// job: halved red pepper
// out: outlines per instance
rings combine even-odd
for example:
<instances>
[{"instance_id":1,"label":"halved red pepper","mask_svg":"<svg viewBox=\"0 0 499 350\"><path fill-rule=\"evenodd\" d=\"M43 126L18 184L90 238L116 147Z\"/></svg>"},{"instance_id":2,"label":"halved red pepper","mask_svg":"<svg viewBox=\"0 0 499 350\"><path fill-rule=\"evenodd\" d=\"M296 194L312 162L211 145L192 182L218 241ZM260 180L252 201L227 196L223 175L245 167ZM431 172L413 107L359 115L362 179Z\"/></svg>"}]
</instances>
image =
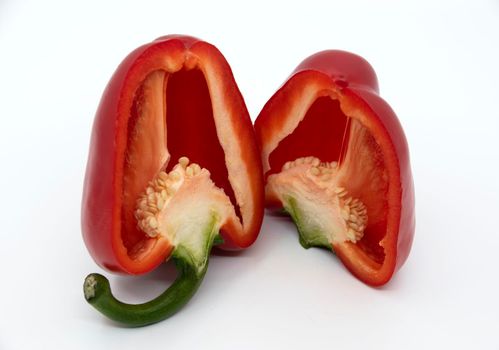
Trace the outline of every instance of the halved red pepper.
<instances>
[{"instance_id":1,"label":"halved red pepper","mask_svg":"<svg viewBox=\"0 0 499 350\"><path fill-rule=\"evenodd\" d=\"M408 146L401 126L394 112L379 95L377 77L369 63L359 56L347 52L329 50L312 55L302 62L287 81L266 104L256 120L255 129L261 150L266 183L266 204L270 207L284 208L292 217L298 228L301 243L305 247L318 246L332 248L347 268L363 282L375 286L385 284L405 261L410 251L415 227L413 182L410 168Z\"/></svg>"},{"instance_id":2,"label":"halved red pepper","mask_svg":"<svg viewBox=\"0 0 499 350\"><path fill-rule=\"evenodd\" d=\"M192 37L175 35L160 38L135 50L119 65L104 93L95 118L84 187L82 210L82 230L86 246L98 265L111 271L132 274L142 274L150 271L172 256L179 269L179 277L159 298L144 304L130 305L119 302L112 296L108 281L100 274L91 274L85 280L84 291L87 301L111 319L136 326L157 322L171 315L187 302L197 289L206 271L209 254L213 243L227 249L247 248L257 239L263 216L263 179L259 154L250 118L229 66L223 56L214 46Z\"/></svg>"}]
</instances>

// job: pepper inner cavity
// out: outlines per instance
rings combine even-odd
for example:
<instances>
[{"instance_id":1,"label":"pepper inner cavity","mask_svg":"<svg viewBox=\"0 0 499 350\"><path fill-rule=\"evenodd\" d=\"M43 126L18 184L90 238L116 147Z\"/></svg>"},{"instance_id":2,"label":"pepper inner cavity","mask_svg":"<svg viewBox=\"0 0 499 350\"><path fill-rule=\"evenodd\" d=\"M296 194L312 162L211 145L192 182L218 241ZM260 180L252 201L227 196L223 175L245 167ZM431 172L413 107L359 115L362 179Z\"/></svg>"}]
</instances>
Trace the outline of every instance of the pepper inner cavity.
<instances>
[{"instance_id":1,"label":"pepper inner cavity","mask_svg":"<svg viewBox=\"0 0 499 350\"><path fill-rule=\"evenodd\" d=\"M176 160L183 156L187 156L193 162L197 163L202 167L210 170L212 180L218 187L223 188L232 203L241 222L243 222L236 197L229 179L224 150L220 142L215 121L214 109L212 104L210 91L204 74L199 68L193 69L183 69L168 76L164 91L167 148L172 160ZM174 161L167 165L167 170L172 170Z\"/></svg>"},{"instance_id":2,"label":"pepper inner cavity","mask_svg":"<svg viewBox=\"0 0 499 350\"><path fill-rule=\"evenodd\" d=\"M177 160L185 156L202 168L209 169L210 178L216 187L223 189L235 209L237 220L243 222L238 203L229 178L224 151L218 137L210 92L203 72L197 68L190 69L184 68L172 73L159 70L151 72L137 88L132 103L127 128L126 152L123 164L122 205L121 210L122 226L120 230L122 241L130 257L134 259L151 248L154 243L150 236L138 227L135 215L137 200L143 193L151 180L156 178L160 171L171 172Z\"/></svg>"}]
</instances>

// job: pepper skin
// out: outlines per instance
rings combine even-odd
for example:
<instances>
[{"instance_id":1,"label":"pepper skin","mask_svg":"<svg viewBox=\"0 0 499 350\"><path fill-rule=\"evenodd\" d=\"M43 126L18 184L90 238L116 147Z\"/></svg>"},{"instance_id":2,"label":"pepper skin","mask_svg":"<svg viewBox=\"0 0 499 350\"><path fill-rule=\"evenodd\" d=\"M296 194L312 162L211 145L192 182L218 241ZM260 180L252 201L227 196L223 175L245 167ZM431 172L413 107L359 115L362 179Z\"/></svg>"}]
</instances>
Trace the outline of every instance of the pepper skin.
<instances>
[{"instance_id":1,"label":"pepper skin","mask_svg":"<svg viewBox=\"0 0 499 350\"><path fill-rule=\"evenodd\" d=\"M159 321L171 315L183 306L195 292L205 274L212 245L217 244L224 249L241 249L250 246L257 238L263 218L263 179L259 154L250 118L229 66L222 54L213 46L196 38L171 34L140 47L128 55L117 69L105 90L95 117L84 186L82 206L82 232L87 248L98 265L113 272L137 275L147 273L172 256L179 269L179 277L166 292L151 302L138 305L127 305L116 300L110 292L107 280L102 275L90 274L85 281L84 291L87 301L110 318L129 325L140 326Z\"/></svg>"},{"instance_id":2,"label":"pepper skin","mask_svg":"<svg viewBox=\"0 0 499 350\"><path fill-rule=\"evenodd\" d=\"M401 126L393 110L379 95L378 82L375 72L366 60L354 54L342 51L330 50L314 54L303 61L287 81L266 104L255 122L255 129L261 152L266 184L266 207L284 208L296 223L303 247L320 246L332 249L351 273L367 284L377 286L387 283L408 257L415 229L414 190L407 142Z\"/></svg>"}]
</instances>

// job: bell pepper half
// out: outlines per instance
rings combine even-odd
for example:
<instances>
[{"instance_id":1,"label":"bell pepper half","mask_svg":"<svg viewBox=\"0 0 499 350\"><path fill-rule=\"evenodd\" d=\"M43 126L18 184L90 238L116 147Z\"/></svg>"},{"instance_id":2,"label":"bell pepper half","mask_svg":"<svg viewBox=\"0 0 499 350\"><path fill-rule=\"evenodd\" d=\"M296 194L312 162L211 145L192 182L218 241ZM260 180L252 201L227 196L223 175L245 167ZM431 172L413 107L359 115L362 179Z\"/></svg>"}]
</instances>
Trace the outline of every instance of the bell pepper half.
<instances>
[{"instance_id":1,"label":"bell pepper half","mask_svg":"<svg viewBox=\"0 0 499 350\"><path fill-rule=\"evenodd\" d=\"M415 228L414 193L407 142L400 124L393 110L380 96L376 74L367 61L357 55L342 51L330 50L317 53L304 60L285 83L266 104L255 122L255 130L261 151L264 171L266 206L276 208L282 208L291 215L298 229L301 244L306 248L315 246L331 248L351 272L366 284L377 286L385 284L405 261L410 251Z\"/></svg>"},{"instance_id":2,"label":"bell pepper half","mask_svg":"<svg viewBox=\"0 0 499 350\"><path fill-rule=\"evenodd\" d=\"M264 201L262 169L252 123L229 66L222 54L212 45L192 37L174 35L160 38L137 49L127 56L117 69L104 92L95 118L84 185L82 208L82 232L87 248L98 265L110 271L134 275L147 273L171 257L177 266L179 274L173 284L159 297L145 304L129 305L116 300L111 293L108 280L100 274L89 274L84 283L85 299L98 310L113 320L133 326L140 326L160 321L178 311L196 291L206 272L210 252L214 243L225 249L237 249L249 247L256 239L262 222Z\"/></svg>"}]
</instances>

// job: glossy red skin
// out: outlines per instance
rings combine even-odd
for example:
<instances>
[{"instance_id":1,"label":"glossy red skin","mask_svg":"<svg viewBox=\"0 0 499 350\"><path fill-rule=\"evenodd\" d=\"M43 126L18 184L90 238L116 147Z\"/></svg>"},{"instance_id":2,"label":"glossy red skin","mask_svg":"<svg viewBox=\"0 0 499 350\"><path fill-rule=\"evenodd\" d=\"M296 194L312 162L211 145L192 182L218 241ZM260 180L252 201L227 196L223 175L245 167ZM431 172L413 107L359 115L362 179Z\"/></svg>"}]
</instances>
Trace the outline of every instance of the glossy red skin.
<instances>
[{"instance_id":1,"label":"glossy red skin","mask_svg":"<svg viewBox=\"0 0 499 350\"><path fill-rule=\"evenodd\" d=\"M303 61L295 70L287 81L266 104L255 122L255 129L261 150L272 134L281 127L282 118L287 118L285 114L276 116L275 110L286 110L293 99L283 100L282 94L298 93L292 89L297 89L295 81L309 79L309 81L326 81L332 90L340 91L349 109L361 111L367 117L373 136L384 145L384 151L390 154L388 170L392 191L390 197L392 208L389 220L395 223L396 230L385 244L385 260L378 272L374 273L365 266L373 265L366 259L357 259L355 252L356 248L354 243L345 243L333 247L335 252L347 268L358 278L367 284L377 286L387 283L391 278L394 272L400 268L406 260L411 248L415 230L414 189L406 138L398 119L392 109L379 95L378 81L375 72L367 61L361 57L348 52L336 50L328 50L314 54ZM277 203L267 199L267 207L273 207Z\"/></svg>"},{"instance_id":2,"label":"glossy red skin","mask_svg":"<svg viewBox=\"0 0 499 350\"><path fill-rule=\"evenodd\" d=\"M123 151L125 147L124 126L128 121L121 110L123 105L130 105L141 73L152 70L152 66L160 65L161 53L166 51L173 57L183 57L193 52L207 60L211 60L216 68L219 79L223 79L228 87L225 98L232 111L237 111L238 119L238 128L234 136L246 144L242 158L255 175L251 177L251 192L254 202L254 220L247 224L248 229L243 237L229 223L223 227L225 244L220 247L228 249L238 249L245 248L252 244L257 237L263 218L263 188L261 176L262 171L251 121L242 97L238 89L229 66L220 52L212 45L193 37L180 35L167 35L140 47L129 54L118 67L105 90L98 108L94 122L84 185L82 204L82 232L85 243L91 255L98 265L112 272L135 274L147 273L166 260L174 248L166 240L158 241L148 256L139 260L130 259L121 241L119 229L121 218L117 209L121 204L122 180L120 167L123 162Z\"/></svg>"}]
</instances>

